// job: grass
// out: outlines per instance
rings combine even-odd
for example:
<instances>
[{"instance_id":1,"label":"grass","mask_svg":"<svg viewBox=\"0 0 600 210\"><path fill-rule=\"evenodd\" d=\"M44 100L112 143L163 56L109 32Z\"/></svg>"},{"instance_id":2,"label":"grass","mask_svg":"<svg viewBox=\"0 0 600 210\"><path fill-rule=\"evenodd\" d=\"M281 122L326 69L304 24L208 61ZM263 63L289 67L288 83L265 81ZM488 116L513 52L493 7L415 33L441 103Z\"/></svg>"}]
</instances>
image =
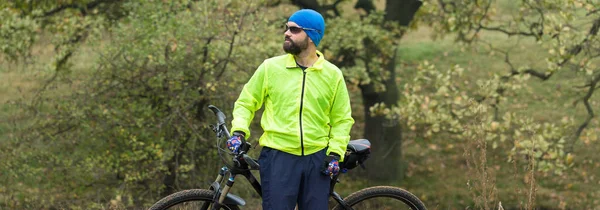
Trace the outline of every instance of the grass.
<instances>
[{"instance_id":1,"label":"grass","mask_svg":"<svg viewBox=\"0 0 600 210\"><path fill-rule=\"evenodd\" d=\"M17 69L21 67L14 65L7 65L0 67L0 78L2 78L2 82L0 84L0 143L8 140L14 131L13 129L16 123L21 122L20 117L15 113L18 113L20 109L16 106L16 102L25 100L30 97L32 89L37 86L38 82L35 73L28 71L9 70L6 68L15 68Z\"/></svg>"}]
</instances>

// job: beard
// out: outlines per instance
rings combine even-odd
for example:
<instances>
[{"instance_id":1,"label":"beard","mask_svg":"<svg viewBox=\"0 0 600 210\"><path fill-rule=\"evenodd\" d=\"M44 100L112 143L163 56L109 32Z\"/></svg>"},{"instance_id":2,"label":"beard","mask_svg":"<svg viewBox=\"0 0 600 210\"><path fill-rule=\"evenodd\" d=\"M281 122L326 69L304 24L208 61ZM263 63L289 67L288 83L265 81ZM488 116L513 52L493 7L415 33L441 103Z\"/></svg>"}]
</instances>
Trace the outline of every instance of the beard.
<instances>
[{"instance_id":1,"label":"beard","mask_svg":"<svg viewBox=\"0 0 600 210\"><path fill-rule=\"evenodd\" d=\"M297 43L287 37L284 39L290 42L284 42L283 44L283 48L286 53L289 53L294 55L298 55L303 51L308 48L308 35L304 40L298 43Z\"/></svg>"}]
</instances>

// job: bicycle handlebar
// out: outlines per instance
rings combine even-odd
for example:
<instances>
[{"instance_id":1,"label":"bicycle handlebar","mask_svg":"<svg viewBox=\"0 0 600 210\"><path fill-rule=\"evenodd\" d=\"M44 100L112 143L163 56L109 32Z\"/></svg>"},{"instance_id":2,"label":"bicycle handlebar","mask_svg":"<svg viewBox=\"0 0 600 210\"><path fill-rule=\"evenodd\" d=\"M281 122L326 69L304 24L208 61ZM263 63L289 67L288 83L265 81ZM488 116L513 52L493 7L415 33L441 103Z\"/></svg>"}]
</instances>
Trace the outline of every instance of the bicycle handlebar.
<instances>
[{"instance_id":1,"label":"bicycle handlebar","mask_svg":"<svg viewBox=\"0 0 600 210\"><path fill-rule=\"evenodd\" d=\"M224 137L229 138L231 137L227 128L225 122L226 117L224 113L215 106L210 104L208 107L217 117L218 123L214 130L217 134L218 138ZM250 148L251 145L246 141L242 139L242 144L240 149L240 153L236 154L234 158L234 163L239 167L238 163L241 161L245 162L251 169L259 169L259 165L256 161L246 154Z\"/></svg>"},{"instance_id":2,"label":"bicycle handlebar","mask_svg":"<svg viewBox=\"0 0 600 210\"><path fill-rule=\"evenodd\" d=\"M209 105L208 108L217 116L218 120L218 124L220 125L225 124L225 121L226 117L224 113L215 106L213 105Z\"/></svg>"}]
</instances>

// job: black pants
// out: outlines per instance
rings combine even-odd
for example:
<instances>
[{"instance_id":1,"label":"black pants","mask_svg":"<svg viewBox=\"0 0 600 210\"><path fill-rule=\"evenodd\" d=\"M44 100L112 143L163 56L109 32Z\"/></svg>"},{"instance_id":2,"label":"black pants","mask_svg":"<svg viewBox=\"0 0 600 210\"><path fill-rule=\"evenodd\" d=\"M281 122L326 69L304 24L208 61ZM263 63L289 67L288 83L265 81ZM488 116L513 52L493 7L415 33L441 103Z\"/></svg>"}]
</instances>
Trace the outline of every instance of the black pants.
<instances>
[{"instance_id":1,"label":"black pants","mask_svg":"<svg viewBox=\"0 0 600 210\"><path fill-rule=\"evenodd\" d=\"M328 205L330 182L330 178L320 172L326 154L326 148L313 154L302 156L297 156L266 147L264 147L261 152L259 159L263 201L262 205L264 210L293 210L297 203L300 210L324 210L328 209Z\"/></svg>"}]
</instances>

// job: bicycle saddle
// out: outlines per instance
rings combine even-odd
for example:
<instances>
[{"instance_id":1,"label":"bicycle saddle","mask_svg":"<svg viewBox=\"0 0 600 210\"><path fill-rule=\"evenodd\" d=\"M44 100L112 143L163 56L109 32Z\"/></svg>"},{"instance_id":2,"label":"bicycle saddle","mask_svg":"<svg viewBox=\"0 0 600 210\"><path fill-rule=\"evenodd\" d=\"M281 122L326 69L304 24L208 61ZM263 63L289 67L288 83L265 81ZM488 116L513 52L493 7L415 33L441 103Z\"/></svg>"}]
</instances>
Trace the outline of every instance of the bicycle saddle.
<instances>
[{"instance_id":1,"label":"bicycle saddle","mask_svg":"<svg viewBox=\"0 0 600 210\"><path fill-rule=\"evenodd\" d=\"M355 140L351 140L348 145L346 150L350 150L355 153L361 153L365 151L370 149L371 145L370 141L366 139L359 139Z\"/></svg>"}]
</instances>

